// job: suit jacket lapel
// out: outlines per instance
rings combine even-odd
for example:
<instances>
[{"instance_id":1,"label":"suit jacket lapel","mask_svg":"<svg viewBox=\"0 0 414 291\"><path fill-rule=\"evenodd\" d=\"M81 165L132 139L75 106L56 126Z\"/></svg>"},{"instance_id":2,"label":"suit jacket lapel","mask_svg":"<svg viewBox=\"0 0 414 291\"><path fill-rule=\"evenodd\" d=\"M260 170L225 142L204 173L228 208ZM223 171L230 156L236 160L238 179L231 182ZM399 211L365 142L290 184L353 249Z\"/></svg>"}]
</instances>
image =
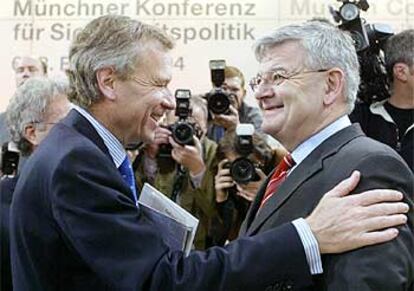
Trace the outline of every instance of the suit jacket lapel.
<instances>
[{"instance_id":1,"label":"suit jacket lapel","mask_svg":"<svg viewBox=\"0 0 414 291\"><path fill-rule=\"evenodd\" d=\"M104 143L104 142L90 122L74 109L72 109L68 114L61 122L66 125L73 128L80 133L90 140L103 152L112 160L112 159L108 150Z\"/></svg>"},{"instance_id":2,"label":"suit jacket lapel","mask_svg":"<svg viewBox=\"0 0 414 291\"><path fill-rule=\"evenodd\" d=\"M257 214L256 218L254 219L248 232L249 234L253 234L277 209L281 207L286 200L290 197L301 184L310 178L320 170L322 169L322 162L314 159L305 159L286 179L279 187L277 191L264 205Z\"/></svg>"},{"instance_id":3,"label":"suit jacket lapel","mask_svg":"<svg viewBox=\"0 0 414 291\"><path fill-rule=\"evenodd\" d=\"M255 199L250 206L242 225L240 230L239 235L244 235L251 225L256 216L256 214L264 195L266 187L269 182L270 178L273 174L275 170L275 168L267 177L260 187L257 194Z\"/></svg>"},{"instance_id":4,"label":"suit jacket lapel","mask_svg":"<svg viewBox=\"0 0 414 291\"><path fill-rule=\"evenodd\" d=\"M299 187L306 181L323 169L323 160L337 152L342 146L358 136L364 135L359 126L355 124L338 132L326 140L320 145L301 163L297 167L286 179L280 186L277 191L266 203L261 210L257 214L258 206L260 202L266 187L262 185L260 196L260 201L258 195L255 203L255 208L250 209L248 218L250 222L248 225L247 234L250 235L254 234L273 213L278 210ZM267 186L268 179L265 184Z\"/></svg>"}]
</instances>

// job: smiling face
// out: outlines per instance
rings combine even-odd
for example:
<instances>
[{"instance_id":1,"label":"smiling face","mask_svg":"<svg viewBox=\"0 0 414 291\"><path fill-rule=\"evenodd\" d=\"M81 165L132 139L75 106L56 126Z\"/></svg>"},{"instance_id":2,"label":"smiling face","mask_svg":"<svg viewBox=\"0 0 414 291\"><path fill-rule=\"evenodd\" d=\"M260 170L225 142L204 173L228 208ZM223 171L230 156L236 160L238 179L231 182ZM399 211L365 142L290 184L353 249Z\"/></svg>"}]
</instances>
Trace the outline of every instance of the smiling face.
<instances>
[{"instance_id":1,"label":"smiling face","mask_svg":"<svg viewBox=\"0 0 414 291\"><path fill-rule=\"evenodd\" d=\"M116 80L114 83L114 94L116 97L116 112L113 112L117 117L110 122L117 127L118 137L123 144L133 143L141 141L146 142L152 142L154 138L154 134L155 130L158 126L159 121L166 111L171 110L175 108L175 101L168 87L170 81L172 76L172 58L168 52L161 48L157 42L149 43L141 54L141 58L137 63L135 69L135 74L126 80Z\"/></svg>"},{"instance_id":2,"label":"smiling face","mask_svg":"<svg viewBox=\"0 0 414 291\"><path fill-rule=\"evenodd\" d=\"M279 140L288 150L292 150L298 145L317 131L322 123L324 116L324 110L323 99L326 73L322 72L308 73L303 74L297 72L310 71L305 68L304 61L305 51L296 41L287 41L269 49L266 56L260 64L260 69L259 74L265 77L265 82L259 88L255 95L258 101L263 114L262 130ZM287 77L291 76L295 74L294 78L285 80L280 84L276 86L271 84L271 80L268 79L272 71L277 72Z\"/></svg>"}]
</instances>

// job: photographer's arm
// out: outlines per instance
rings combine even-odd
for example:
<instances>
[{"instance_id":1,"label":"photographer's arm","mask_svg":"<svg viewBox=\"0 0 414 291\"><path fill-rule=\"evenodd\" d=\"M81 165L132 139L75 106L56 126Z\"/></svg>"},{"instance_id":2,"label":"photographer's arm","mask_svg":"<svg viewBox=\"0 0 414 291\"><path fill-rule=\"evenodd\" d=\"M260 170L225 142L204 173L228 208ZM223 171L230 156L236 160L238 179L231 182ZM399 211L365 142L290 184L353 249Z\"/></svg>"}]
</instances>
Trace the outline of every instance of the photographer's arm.
<instances>
[{"instance_id":1,"label":"photographer's arm","mask_svg":"<svg viewBox=\"0 0 414 291\"><path fill-rule=\"evenodd\" d=\"M189 170L189 175L188 184L184 191L190 192L190 195L194 197L195 202L205 215L209 217L213 216L215 213L214 196L215 196L213 184L214 184L214 173L211 165L215 157L216 145L203 142L203 146L198 138L194 136L194 145L188 145L182 146L178 144L170 137L170 142L173 147L172 156L176 162L180 164ZM203 147L205 147L204 151L206 156L203 158Z\"/></svg>"}]
</instances>

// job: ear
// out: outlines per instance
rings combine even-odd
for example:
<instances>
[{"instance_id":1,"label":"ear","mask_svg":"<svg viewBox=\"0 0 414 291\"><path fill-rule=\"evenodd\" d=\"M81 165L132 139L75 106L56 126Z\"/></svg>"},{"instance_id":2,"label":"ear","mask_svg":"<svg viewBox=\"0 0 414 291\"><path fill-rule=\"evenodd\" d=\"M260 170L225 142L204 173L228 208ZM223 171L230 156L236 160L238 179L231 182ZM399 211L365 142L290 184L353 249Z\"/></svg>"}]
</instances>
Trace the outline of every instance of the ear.
<instances>
[{"instance_id":1,"label":"ear","mask_svg":"<svg viewBox=\"0 0 414 291\"><path fill-rule=\"evenodd\" d=\"M23 134L25 139L30 142L33 146L37 146L36 129L35 125L32 123L30 123L26 125L24 129L24 134Z\"/></svg>"},{"instance_id":2,"label":"ear","mask_svg":"<svg viewBox=\"0 0 414 291\"><path fill-rule=\"evenodd\" d=\"M344 74L341 69L333 68L327 72L328 76L326 80L325 90L325 94L323 99L324 105L328 106L329 105L333 104L341 95L343 90L344 84Z\"/></svg>"},{"instance_id":3,"label":"ear","mask_svg":"<svg viewBox=\"0 0 414 291\"><path fill-rule=\"evenodd\" d=\"M111 100L115 100L116 96L116 93L114 89L115 74L113 69L111 68L103 68L105 69L100 69L96 72L96 76L99 88L102 94L107 98Z\"/></svg>"},{"instance_id":4,"label":"ear","mask_svg":"<svg viewBox=\"0 0 414 291\"><path fill-rule=\"evenodd\" d=\"M396 63L393 68L393 78L400 81L401 82L407 82L408 78L409 71L409 67L406 64L402 63Z\"/></svg>"}]
</instances>

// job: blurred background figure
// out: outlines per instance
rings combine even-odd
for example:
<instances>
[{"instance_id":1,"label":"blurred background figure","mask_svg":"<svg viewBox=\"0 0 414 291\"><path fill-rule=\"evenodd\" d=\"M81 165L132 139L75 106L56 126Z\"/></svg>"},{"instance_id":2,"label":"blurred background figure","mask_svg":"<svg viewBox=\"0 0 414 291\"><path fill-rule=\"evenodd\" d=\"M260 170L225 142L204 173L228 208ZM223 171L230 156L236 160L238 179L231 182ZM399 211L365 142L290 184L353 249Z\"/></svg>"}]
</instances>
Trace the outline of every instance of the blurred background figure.
<instances>
[{"instance_id":1,"label":"blurred background figure","mask_svg":"<svg viewBox=\"0 0 414 291\"><path fill-rule=\"evenodd\" d=\"M176 142L172 136L171 127L166 126L175 123L177 119L172 111L163 122L165 126L156 128L154 143L144 146L133 164L137 185L140 190L144 183L148 182L153 185L200 220L194 243L196 249L205 249L207 230L211 218L216 214L214 201L215 197L214 187L215 159L217 145L206 137L208 112L205 100L198 96L192 96L190 101L192 109L192 113L188 118L187 122L193 125L195 132L192 145L182 145Z\"/></svg>"},{"instance_id":2,"label":"blurred background figure","mask_svg":"<svg viewBox=\"0 0 414 291\"><path fill-rule=\"evenodd\" d=\"M16 89L20 86L27 80L32 77L47 76L47 65L42 59L32 56L23 56L16 59L15 68L15 75ZM6 113L0 113L0 144L2 145L7 142L11 141L11 137L6 123Z\"/></svg>"},{"instance_id":3,"label":"blurred background figure","mask_svg":"<svg viewBox=\"0 0 414 291\"><path fill-rule=\"evenodd\" d=\"M225 131L234 131L239 123L249 123L253 124L256 130L260 131L262 121L262 117L259 109L249 105L245 102L246 92L247 94L244 75L237 67L231 66L226 66L224 70L225 78L221 88L232 97L231 100L230 110L225 114L212 114L212 119L209 123L207 136L218 143L223 136Z\"/></svg>"},{"instance_id":4,"label":"blurred background figure","mask_svg":"<svg viewBox=\"0 0 414 291\"><path fill-rule=\"evenodd\" d=\"M14 144L16 145L22 156L28 157L39 145L54 125L67 114L70 108L70 104L67 98L68 83L61 81L57 81L42 77L36 77L26 81L18 88L10 101L6 111L8 128ZM1 210L1 277L1 290L4 291L12 290L11 270L9 248L9 212L15 186L19 176L19 169L14 169L15 175L3 176L0 182ZM5 160L4 163L9 162Z\"/></svg>"},{"instance_id":5,"label":"blurred background figure","mask_svg":"<svg viewBox=\"0 0 414 291\"><path fill-rule=\"evenodd\" d=\"M384 51L386 69L391 85L391 93L390 98L370 104L366 103L357 103L355 109L350 116L352 122L359 122L363 130L366 135L390 146L400 154L412 170L414 171L414 97L414 30L410 29L401 32L389 38L386 43Z\"/></svg>"},{"instance_id":6,"label":"blurred background figure","mask_svg":"<svg viewBox=\"0 0 414 291\"><path fill-rule=\"evenodd\" d=\"M214 219L211 226L210 235L212 245L224 245L227 240L232 240L237 238L240 227L245 217L251 203L255 198L266 177L277 165L286 153L283 147L272 149L266 141L266 137L262 134L254 133L252 136L252 144L251 153L247 155L240 150L240 140L234 130L226 133L218 145L217 156L218 162L218 171L215 177L216 203L219 216ZM249 176L246 164L245 159L249 160L255 168L255 174ZM236 159L239 163L235 163Z\"/></svg>"}]
</instances>

